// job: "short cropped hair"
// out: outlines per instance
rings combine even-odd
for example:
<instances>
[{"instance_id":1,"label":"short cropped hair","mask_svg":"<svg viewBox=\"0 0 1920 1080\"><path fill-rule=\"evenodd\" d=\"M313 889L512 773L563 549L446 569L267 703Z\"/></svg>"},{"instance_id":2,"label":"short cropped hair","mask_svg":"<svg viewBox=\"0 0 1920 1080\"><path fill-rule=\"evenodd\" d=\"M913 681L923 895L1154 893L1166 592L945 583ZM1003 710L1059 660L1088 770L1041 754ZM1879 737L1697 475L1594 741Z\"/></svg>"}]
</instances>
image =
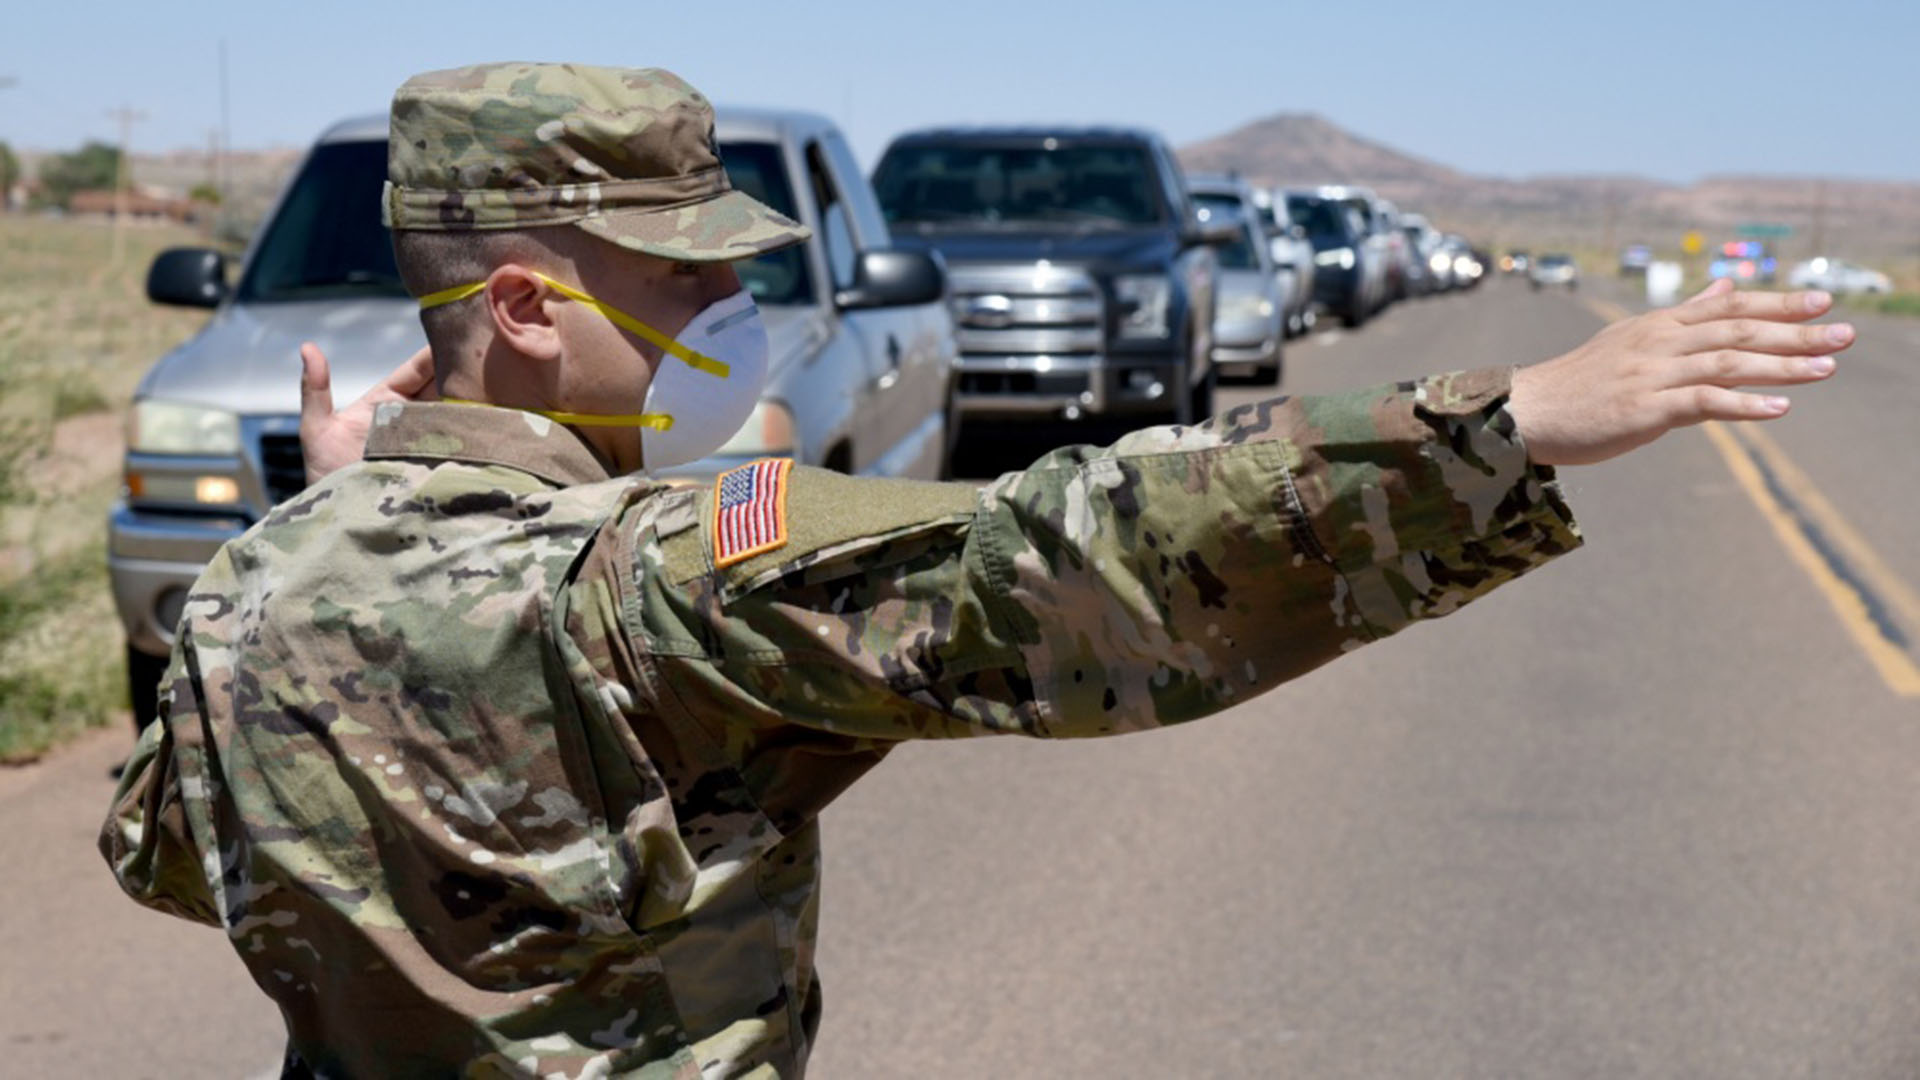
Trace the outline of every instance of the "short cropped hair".
<instances>
[{"instance_id":1,"label":"short cropped hair","mask_svg":"<svg viewBox=\"0 0 1920 1080\"><path fill-rule=\"evenodd\" d=\"M591 263L605 242L568 226L532 229L443 231L397 230L391 234L398 272L409 293L417 298L445 289L484 281L497 267L512 262L552 267L569 263ZM450 354L464 339L467 328L473 325L470 305L454 304L421 311L420 316L428 341L436 353Z\"/></svg>"}]
</instances>

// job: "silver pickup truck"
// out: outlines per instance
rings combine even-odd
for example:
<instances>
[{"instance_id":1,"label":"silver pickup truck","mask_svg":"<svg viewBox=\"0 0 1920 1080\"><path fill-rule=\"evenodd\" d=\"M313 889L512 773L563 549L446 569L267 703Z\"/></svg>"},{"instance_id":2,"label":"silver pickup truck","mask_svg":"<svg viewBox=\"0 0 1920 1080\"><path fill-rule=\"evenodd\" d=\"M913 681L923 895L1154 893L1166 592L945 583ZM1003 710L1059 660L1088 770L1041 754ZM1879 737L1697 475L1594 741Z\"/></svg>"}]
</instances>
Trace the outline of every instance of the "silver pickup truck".
<instances>
[{"instance_id":1,"label":"silver pickup truck","mask_svg":"<svg viewBox=\"0 0 1920 1080\"><path fill-rule=\"evenodd\" d=\"M204 330L157 362L140 384L130 413L124 495L109 515L109 576L127 636L127 660L135 726L147 723L187 590L219 547L305 484L298 437L298 345L314 340L333 361L337 400L351 400L424 342L414 304L401 285L377 207L386 170L387 118L376 116L339 123L317 141L255 239L230 288L225 257L208 249L173 249L156 258L146 285L152 301L215 309ZM769 386L748 422L716 456L666 475L691 483L740 461L772 455L860 474L937 478L945 472L951 444L955 347L944 269L936 255L896 250L871 189L834 124L822 117L797 112L722 108L715 132L733 185L814 229L813 242L737 265L763 312L771 345Z\"/></svg>"}]
</instances>

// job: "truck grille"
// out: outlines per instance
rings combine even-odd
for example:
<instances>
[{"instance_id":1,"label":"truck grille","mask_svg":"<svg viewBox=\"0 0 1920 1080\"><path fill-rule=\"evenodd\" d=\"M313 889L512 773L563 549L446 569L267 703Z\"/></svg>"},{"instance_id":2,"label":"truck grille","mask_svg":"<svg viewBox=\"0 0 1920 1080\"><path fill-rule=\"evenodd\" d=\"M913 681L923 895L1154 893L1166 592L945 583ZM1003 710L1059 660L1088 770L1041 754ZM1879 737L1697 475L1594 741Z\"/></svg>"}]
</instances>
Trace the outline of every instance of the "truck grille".
<instances>
[{"instance_id":1,"label":"truck grille","mask_svg":"<svg viewBox=\"0 0 1920 1080\"><path fill-rule=\"evenodd\" d=\"M1091 355L1101 353L1104 338L1105 302L1097 283L1082 270L1026 264L1007 266L959 266L951 269L952 310L957 329L957 344L964 355Z\"/></svg>"},{"instance_id":2,"label":"truck grille","mask_svg":"<svg viewBox=\"0 0 1920 1080\"><path fill-rule=\"evenodd\" d=\"M277 504L299 493L306 485L304 461L297 435L281 434L263 434L260 440L260 457L263 487L272 503Z\"/></svg>"}]
</instances>

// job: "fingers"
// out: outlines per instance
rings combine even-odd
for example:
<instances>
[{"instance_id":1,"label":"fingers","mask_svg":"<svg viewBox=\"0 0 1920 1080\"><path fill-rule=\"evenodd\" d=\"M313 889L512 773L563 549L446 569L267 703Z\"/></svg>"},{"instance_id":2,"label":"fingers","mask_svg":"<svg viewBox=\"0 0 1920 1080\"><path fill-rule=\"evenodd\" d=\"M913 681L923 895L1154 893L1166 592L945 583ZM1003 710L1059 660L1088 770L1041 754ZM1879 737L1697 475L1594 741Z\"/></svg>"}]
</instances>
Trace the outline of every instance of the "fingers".
<instances>
[{"instance_id":1,"label":"fingers","mask_svg":"<svg viewBox=\"0 0 1920 1080\"><path fill-rule=\"evenodd\" d=\"M302 365L301 386L301 415L303 425L328 419L333 413L329 363L317 345L308 342L301 345L299 351Z\"/></svg>"},{"instance_id":2,"label":"fingers","mask_svg":"<svg viewBox=\"0 0 1920 1080\"><path fill-rule=\"evenodd\" d=\"M1829 378L1837 367L1832 356L1787 356L1735 350L1721 350L1679 357L1668 369L1665 388L1705 385L1722 387L1799 385Z\"/></svg>"},{"instance_id":3,"label":"fingers","mask_svg":"<svg viewBox=\"0 0 1920 1080\"><path fill-rule=\"evenodd\" d=\"M1792 325L1758 318L1742 317L1718 320L1692 326L1681 332L1680 345L1683 353L1704 353L1729 349L1785 355L1815 355L1841 351L1851 346L1856 335L1851 324Z\"/></svg>"},{"instance_id":4,"label":"fingers","mask_svg":"<svg viewBox=\"0 0 1920 1080\"><path fill-rule=\"evenodd\" d=\"M431 399L434 395L432 390L435 374L435 368L430 348L423 347L387 376L382 385L395 396L409 400Z\"/></svg>"},{"instance_id":5,"label":"fingers","mask_svg":"<svg viewBox=\"0 0 1920 1080\"><path fill-rule=\"evenodd\" d=\"M1679 307L1692 307L1701 303L1726 294L1733 288L1730 279L1724 278L1716 278L1697 294L1682 303Z\"/></svg>"},{"instance_id":6,"label":"fingers","mask_svg":"<svg viewBox=\"0 0 1920 1080\"><path fill-rule=\"evenodd\" d=\"M1784 415L1790 407L1790 401L1783 396L1751 394L1716 386L1693 386L1663 391L1663 402L1673 427L1686 426L1709 420L1736 421L1755 421L1772 419Z\"/></svg>"},{"instance_id":7,"label":"fingers","mask_svg":"<svg viewBox=\"0 0 1920 1080\"><path fill-rule=\"evenodd\" d=\"M1729 287L1716 291L1710 287L1685 303L1671 310L1672 317L1686 326L1730 319L1759 319L1780 322L1800 322L1817 317L1832 309L1832 296L1818 291L1788 293L1772 292L1738 292Z\"/></svg>"}]
</instances>

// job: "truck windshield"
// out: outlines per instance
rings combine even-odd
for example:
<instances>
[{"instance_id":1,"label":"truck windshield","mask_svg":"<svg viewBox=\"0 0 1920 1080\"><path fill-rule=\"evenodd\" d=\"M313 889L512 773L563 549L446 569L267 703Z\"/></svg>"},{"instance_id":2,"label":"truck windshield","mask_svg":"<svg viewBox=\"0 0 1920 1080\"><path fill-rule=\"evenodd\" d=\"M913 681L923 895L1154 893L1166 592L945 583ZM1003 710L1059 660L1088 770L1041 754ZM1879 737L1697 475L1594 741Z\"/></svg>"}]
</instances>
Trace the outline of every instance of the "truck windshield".
<instances>
[{"instance_id":1,"label":"truck windshield","mask_svg":"<svg viewBox=\"0 0 1920 1080\"><path fill-rule=\"evenodd\" d=\"M1196 194L1194 198L1195 205L1215 219L1232 221L1241 224L1237 240L1216 248L1217 267L1224 270L1249 270L1258 268L1257 258L1250 241L1249 230L1246 226L1246 212L1241 199L1235 196Z\"/></svg>"},{"instance_id":2,"label":"truck windshield","mask_svg":"<svg viewBox=\"0 0 1920 1080\"><path fill-rule=\"evenodd\" d=\"M384 297L407 298L394 260L389 233L380 222L379 201L387 172L387 143L367 140L322 145L312 153L269 225L237 291L237 299L259 301ZM788 216L798 217L777 145L742 142L721 147L733 186ZM803 245L734 264L746 288L760 304L805 303L812 297Z\"/></svg>"},{"instance_id":3,"label":"truck windshield","mask_svg":"<svg viewBox=\"0 0 1920 1080\"><path fill-rule=\"evenodd\" d=\"M1111 226L1159 225L1166 219L1152 164L1142 148L1133 145L1073 146L1058 148L950 145L923 145L896 148L885 157L875 175L876 192L889 223L933 227L1005 222Z\"/></svg>"},{"instance_id":4,"label":"truck windshield","mask_svg":"<svg viewBox=\"0 0 1920 1080\"><path fill-rule=\"evenodd\" d=\"M779 145L771 143L729 142L718 147L732 186L791 219L800 220ZM810 302L812 296L806 256L807 245L797 245L733 264L745 287L759 304L798 304Z\"/></svg>"},{"instance_id":5,"label":"truck windshield","mask_svg":"<svg viewBox=\"0 0 1920 1080\"><path fill-rule=\"evenodd\" d=\"M380 219L380 198L387 171L387 142L370 140L324 144L314 150L269 224L236 294L239 300L272 301L361 297L407 297L395 264L388 233Z\"/></svg>"},{"instance_id":6,"label":"truck windshield","mask_svg":"<svg viewBox=\"0 0 1920 1080\"><path fill-rule=\"evenodd\" d=\"M1288 212L1292 221L1305 227L1311 239L1315 241L1344 242L1348 240L1350 223L1339 204L1316 198L1290 197L1287 201Z\"/></svg>"}]
</instances>

